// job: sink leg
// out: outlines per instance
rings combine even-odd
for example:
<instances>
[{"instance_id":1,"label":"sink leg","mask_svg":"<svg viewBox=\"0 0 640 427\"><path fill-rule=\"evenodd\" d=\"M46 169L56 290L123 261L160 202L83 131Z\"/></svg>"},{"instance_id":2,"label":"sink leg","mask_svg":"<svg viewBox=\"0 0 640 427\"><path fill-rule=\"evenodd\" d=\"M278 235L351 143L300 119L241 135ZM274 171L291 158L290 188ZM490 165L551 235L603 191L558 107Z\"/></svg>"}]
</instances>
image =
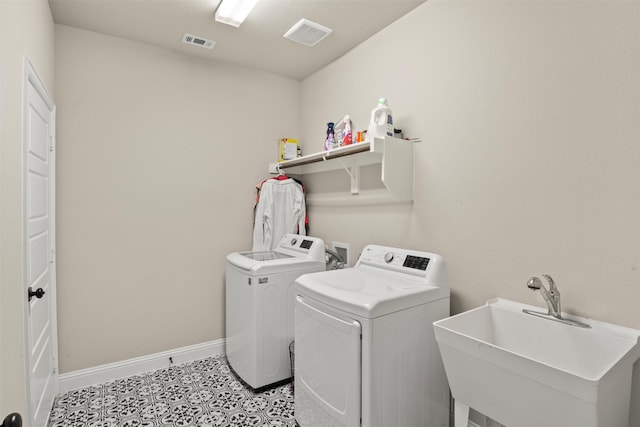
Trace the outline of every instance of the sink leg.
<instances>
[{"instance_id":1,"label":"sink leg","mask_svg":"<svg viewBox=\"0 0 640 427\"><path fill-rule=\"evenodd\" d=\"M454 415L455 427L468 427L469 411L469 406L462 403L457 400L454 400Z\"/></svg>"}]
</instances>

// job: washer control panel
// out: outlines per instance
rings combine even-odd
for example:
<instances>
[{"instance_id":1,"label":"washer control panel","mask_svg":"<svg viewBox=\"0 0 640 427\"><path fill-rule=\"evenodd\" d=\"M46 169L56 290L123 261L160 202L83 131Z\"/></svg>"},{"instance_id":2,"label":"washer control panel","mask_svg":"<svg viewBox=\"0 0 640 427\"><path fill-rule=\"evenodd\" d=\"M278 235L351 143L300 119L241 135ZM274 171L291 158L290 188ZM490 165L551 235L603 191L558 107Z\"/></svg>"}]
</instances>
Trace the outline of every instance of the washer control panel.
<instances>
[{"instance_id":1,"label":"washer control panel","mask_svg":"<svg viewBox=\"0 0 640 427\"><path fill-rule=\"evenodd\" d=\"M324 261L325 253L325 246L323 241L319 238L308 236L288 233L283 236L275 251L291 255L297 257L303 257L305 258Z\"/></svg>"}]
</instances>

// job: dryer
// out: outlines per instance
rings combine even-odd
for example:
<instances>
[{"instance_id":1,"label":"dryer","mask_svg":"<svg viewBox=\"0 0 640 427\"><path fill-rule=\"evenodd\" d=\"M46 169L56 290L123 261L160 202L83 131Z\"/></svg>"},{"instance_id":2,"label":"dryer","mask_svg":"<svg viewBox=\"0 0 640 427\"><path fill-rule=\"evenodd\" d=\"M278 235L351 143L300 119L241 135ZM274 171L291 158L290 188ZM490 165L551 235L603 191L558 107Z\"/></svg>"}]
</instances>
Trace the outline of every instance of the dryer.
<instances>
[{"instance_id":1,"label":"dryer","mask_svg":"<svg viewBox=\"0 0 640 427\"><path fill-rule=\"evenodd\" d=\"M433 322L450 316L450 298L445 263L438 254L372 245L365 247L354 268L301 275L296 281L295 324L296 362L295 383L295 419L301 427L333 426L348 427L447 427L449 422L449 393L445 373L434 335Z\"/></svg>"},{"instance_id":2,"label":"dryer","mask_svg":"<svg viewBox=\"0 0 640 427\"><path fill-rule=\"evenodd\" d=\"M289 345L294 338L294 280L301 274L326 270L324 243L321 239L302 235L285 234L274 251L270 251L230 253L227 257L225 291L226 342L225 352L230 366L237 376L253 389L263 389L289 380L291 376Z\"/></svg>"}]
</instances>

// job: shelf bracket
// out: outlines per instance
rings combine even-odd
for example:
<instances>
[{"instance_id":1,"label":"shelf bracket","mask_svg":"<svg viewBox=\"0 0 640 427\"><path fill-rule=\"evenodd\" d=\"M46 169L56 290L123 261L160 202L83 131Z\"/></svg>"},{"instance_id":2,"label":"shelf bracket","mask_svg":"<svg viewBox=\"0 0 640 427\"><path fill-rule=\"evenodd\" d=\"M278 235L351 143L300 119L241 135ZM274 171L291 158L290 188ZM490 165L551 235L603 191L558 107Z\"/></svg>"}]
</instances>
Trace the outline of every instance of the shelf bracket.
<instances>
[{"instance_id":1,"label":"shelf bracket","mask_svg":"<svg viewBox=\"0 0 640 427\"><path fill-rule=\"evenodd\" d=\"M359 194L360 178L360 169L358 165L357 158L355 157L351 157L350 160L351 165L347 166L340 157L336 160L341 164L343 168L350 177L351 181L351 194L355 195Z\"/></svg>"}]
</instances>

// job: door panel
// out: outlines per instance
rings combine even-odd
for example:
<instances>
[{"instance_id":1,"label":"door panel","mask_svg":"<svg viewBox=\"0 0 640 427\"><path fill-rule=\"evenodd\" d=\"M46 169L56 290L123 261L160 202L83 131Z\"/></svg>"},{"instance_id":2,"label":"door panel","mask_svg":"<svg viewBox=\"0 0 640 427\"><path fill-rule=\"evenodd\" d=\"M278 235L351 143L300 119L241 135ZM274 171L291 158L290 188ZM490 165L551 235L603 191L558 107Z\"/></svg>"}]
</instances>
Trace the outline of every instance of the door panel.
<instances>
[{"instance_id":1,"label":"door panel","mask_svg":"<svg viewBox=\"0 0 640 427\"><path fill-rule=\"evenodd\" d=\"M29 267L29 274L28 281L33 287L40 279L45 278L48 271L48 249L49 245L48 232L44 231L39 234L34 235L29 237L29 241L28 254L30 258ZM32 224L32 228L36 228L36 224ZM38 230L31 230L37 232Z\"/></svg>"},{"instance_id":2,"label":"door panel","mask_svg":"<svg viewBox=\"0 0 640 427\"><path fill-rule=\"evenodd\" d=\"M46 177L40 176L32 173L29 177L29 181L28 185L30 190L34 193L34 195L31 201L30 211L27 213L30 219L36 219L43 218L47 215L48 195L48 181Z\"/></svg>"}]
</instances>

